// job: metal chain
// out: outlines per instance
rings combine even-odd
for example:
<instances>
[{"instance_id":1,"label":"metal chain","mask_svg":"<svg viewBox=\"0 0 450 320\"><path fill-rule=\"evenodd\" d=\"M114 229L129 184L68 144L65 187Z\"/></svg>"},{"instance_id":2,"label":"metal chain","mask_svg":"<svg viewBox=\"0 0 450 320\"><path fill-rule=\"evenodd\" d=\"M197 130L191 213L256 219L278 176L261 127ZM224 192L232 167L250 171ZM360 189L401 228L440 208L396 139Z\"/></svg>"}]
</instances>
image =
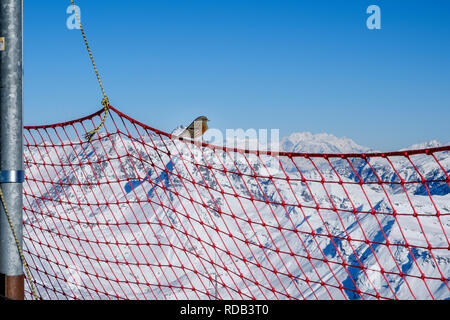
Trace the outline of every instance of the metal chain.
<instances>
[{"instance_id":1,"label":"metal chain","mask_svg":"<svg viewBox=\"0 0 450 320\"><path fill-rule=\"evenodd\" d=\"M101 123L98 127L86 133L85 138L90 142L92 138L103 126L106 120L108 114L109 108L109 100L104 89L102 81L96 65L83 28L79 14L77 11L76 6L73 0L71 0L72 5L74 9L80 28L84 41L92 63L99 84L104 97L101 103L104 107L105 113ZM2 189L0 188L0 198L12 233L23 265L26 273L26 277L29 283L32 293L33 297L38 301L38 298L31 276L28 266L24 257L23 251L21 246L11 218L8 210Z\"/></svg>"},{"instance_id":2,"label":"metal chain","mask_svg":"<svg viewBox=\"0 0 450 320\"><path fill-rule=\"evenodd\" d=\"M78 22L80 27L81 32L93 67L96 74L97 79L104 97L101 103L104 107L105 114L100 125L94 129L85 134L85 138L90 142L95 134L103 127L107 117L109 109L109 100L104 89L102 81L93 57L93 55L88 42L84 29L82 25L81 19L76 6L73 0L71 0L72 5Z\"/></svg>"},{"instance_id":3,"label":"metal chain","mask_svg":"<svg viewBox=\"0 0 450 320\"><path fill-rule=\"evenodd\" d=\"M0 199L2 203L9 225L15 241L19 254L21 260L26 273L26 277L30 286L32 294L35 300L39 299L36 292L29 270L28 265L24 257L23 250L21 246L11 218L9 212L7 208L6 202L1 186L0 188Z\"/></svg>"}]
</instances>

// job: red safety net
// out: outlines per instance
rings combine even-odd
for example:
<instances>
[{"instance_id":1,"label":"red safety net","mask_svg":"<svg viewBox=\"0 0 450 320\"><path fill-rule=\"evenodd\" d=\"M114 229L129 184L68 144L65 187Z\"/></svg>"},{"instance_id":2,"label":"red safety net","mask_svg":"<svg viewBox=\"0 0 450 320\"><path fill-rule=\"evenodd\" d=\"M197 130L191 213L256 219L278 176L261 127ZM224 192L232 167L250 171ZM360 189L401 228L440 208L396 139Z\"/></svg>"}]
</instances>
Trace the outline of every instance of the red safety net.
<instances>
[{"instance_id":1,"label":"red safety net","mask_svg":"<svg viewBox=\"0 0 450 320\"><path fill-rule=\"evenodd\" d=\"M25 128L24 249L38 295L43 299L449 299L450 247L449 237L450 215L450 147L388 153L358 154L306 154L243 150L173 139L170 135L147 126L113 108L102 131L88 143L82 136L101 122L102 111L81 119L60 124Z\"/></svg>"}]
</instances>

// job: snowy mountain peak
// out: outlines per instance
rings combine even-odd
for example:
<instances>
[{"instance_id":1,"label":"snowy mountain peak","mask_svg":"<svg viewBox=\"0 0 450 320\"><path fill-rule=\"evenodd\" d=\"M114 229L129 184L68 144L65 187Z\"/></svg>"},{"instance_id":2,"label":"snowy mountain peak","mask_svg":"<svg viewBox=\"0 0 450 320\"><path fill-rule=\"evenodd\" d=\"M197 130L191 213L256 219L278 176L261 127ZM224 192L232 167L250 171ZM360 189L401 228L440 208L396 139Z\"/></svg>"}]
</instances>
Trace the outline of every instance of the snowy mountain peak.
<instances>
[{"instance_id":1,"label":"snowy mountain peak","mask_svg":"<svg viewBox=\"0 0 450 320\"><path fill-rule=\"evenodd\" d=\"M430 148L434 148L443 146L448 145L450 145L450 141L449 143L442 143L436 140L431 140L431 141L415 144L412 145L402 150L413 150Z\"/></svg>"},{"instance_id":2,"label":"snowy mountain peak","mask_svg":"<svg viewBox=\"0 0 450 320\"><path fill-rule=\"evenodd\" d=\"M331 134L325 133L314 134L309 132L301 132L297 133L294 133L287 137L281 138L281 150L286 152L313 153L359 153L372 151L370 148L358 145L352 140L345 137L339 138Z\"/></svg>"}]
</instances>

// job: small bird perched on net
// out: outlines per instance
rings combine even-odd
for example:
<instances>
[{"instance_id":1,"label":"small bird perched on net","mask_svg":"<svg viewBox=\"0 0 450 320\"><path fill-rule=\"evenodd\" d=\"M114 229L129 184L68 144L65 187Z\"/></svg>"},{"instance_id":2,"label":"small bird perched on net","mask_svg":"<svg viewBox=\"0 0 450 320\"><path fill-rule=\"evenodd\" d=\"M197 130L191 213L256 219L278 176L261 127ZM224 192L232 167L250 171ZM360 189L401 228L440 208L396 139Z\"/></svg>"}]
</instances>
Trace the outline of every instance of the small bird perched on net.
<instances>
[{"instance_id":1,"label":"small bird perched on net","mask_svg":"<svg viewBox=\"0 0 450 320\"><path fill-rule=\"evenodd\" d=\"M208 124L206 124L210 121L207 117L203 116L201 116L197 118L185 129L179 134L178 135L174 135L173 138L186 138L195 139L202 136L208 129Z\"/></svg>"}]
</instances>

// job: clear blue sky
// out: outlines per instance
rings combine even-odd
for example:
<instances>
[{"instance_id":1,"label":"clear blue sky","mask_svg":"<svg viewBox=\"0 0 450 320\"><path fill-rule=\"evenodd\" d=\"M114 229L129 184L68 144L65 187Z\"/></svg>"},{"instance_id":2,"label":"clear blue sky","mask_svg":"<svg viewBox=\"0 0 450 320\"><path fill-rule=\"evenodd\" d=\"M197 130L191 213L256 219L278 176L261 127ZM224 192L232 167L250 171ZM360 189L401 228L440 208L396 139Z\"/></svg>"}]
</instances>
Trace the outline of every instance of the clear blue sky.
<instances>
[{"instance_id":1,"label":"clear blue sky","mask_svg":"<svg viewBox=\"0 0 450 320\"><path fill-rule=\"evenodd\" d=\"M350 138L363 145L388 151L433 139L450 142L450 0L400 0L378 1L348 0L312 1L290 0L126 0L78 0L87 34L112 105L144 123L168 131L180 124L186 124L199 115L209 116L213 127L223 130L227 128L279 128L282 136L301 131L325 132ZM101 94L79 31L66 28L68 0L24 0L25 42L25 125L65 121L92 113L100 108ZM366 8L372 4L380 5L382 30L366 29Z\"/></svg>"}]
</instances>

